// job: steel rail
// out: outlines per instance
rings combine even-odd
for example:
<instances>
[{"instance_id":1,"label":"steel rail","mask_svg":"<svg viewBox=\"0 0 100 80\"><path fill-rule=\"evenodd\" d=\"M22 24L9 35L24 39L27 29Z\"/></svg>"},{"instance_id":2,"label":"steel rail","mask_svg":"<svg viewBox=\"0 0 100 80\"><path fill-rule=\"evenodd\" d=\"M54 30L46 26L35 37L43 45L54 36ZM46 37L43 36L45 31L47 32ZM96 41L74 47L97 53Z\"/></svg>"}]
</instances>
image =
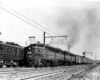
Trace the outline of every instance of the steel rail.
<instances>
[{"instance_id":1,"label":"steel rail","mask_svg":"<svg viewBox=\"0 0 100 80\"><path fill-rule=\"evenodd\" d=\"M42 75L37 75L38 76L28 77L28 78L20 79L20 80L39 80L50 77L50 76L53 77L54 76L55 77L55 76L58 76L59 77L60 75L62 75L62 74L66 74L67 72L72 72L72 74L69 74L67 77L69 77L69 78L73 75L73 72L74 72L74 74L77 74L85 70L85 69L87 69L88 66L86 67L84 66L82 67L81 65L80 67L76 67L76 70L75 70L75 68L74 69L72 68L70 70L65 69L65 70L62 70L62 71L50 72L50 73L42 74ZM66 77L66 76L64 76L57 79L57 80L60 80ZM82 70L78 71L79 69L82 69ZM76 72L76 70L77 70L78 72ZM75 70L75 73L74 70ZM83 68L83 69L82 68Z\"/></svg>"}]
</instances>

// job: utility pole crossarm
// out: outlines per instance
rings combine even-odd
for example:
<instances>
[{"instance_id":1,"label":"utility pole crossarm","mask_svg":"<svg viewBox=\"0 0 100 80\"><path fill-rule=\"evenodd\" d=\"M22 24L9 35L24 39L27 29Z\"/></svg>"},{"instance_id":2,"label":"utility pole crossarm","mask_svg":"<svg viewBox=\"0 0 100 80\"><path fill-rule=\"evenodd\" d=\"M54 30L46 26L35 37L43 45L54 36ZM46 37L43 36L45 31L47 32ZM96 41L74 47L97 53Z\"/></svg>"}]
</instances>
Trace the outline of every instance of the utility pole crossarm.
<instances>
[{"instance_id":1,"label":"utility pole crossarm","mask_svg":"<svg viewBox=\"0 0 100 80\"><path fill-rule=\"evenodd\" d=\"M45 45L45 39L48 38L54 38L61 37L65 37L66 39L67 35L57 36L45 36L46 32L44 32L43 37L44 40L43 41Z\"/></svg>"},{"instance_id":2,"label":"utility pole crossarm","mask_svg":"<svg viewBox=\"0 0 100 80\"><path fill-rule=\"evenodd\" d=\"M61 36L47 36L44 38L51 38L62 37L67 37L67 35L63 35Z\"/></svg>"},{"instance_id":3,"label":"utility pole crossarm","mask_svg":"<svg viewBox=\"0 0 100 80\"><path fill-rule=\"evenodd\" d=\"M92 56L92 52L84 52L86 53L90 53Z\"/></svg>"},{"instance_id":4,"label":"utility pole crossarm","mask_svg":"<svg viewBox=\"0 0 100 80\"><path fill-rule=\"evenodd\" d=\"M92 57L92 52L89 52L84 51L83 54L84 58L88 52L88 54L90 53Z\"/></svg>"}]
</instances>

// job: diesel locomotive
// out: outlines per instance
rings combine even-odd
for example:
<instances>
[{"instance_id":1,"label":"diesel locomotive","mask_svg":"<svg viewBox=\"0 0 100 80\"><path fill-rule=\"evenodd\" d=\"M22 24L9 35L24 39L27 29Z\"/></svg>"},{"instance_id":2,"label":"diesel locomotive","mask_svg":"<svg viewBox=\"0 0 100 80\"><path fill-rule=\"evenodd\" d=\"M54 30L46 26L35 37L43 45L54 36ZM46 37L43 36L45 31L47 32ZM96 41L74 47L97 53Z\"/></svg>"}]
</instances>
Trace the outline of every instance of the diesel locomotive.
<instances>
[{"instance_id":1,"label":"diesel locomotive","mask_svg":"<svg viewBox=\"0 0 100 80\"><path fill-rule=\"evenodd\" d=\"M8 67L12 66L15 67L19 66L20 67L43 67L41 66L45 67L62 66L71 65L86 64L90 64L95 62L96 61L85 57L74 54L73 54L70 52L62 50L59 48L52 47L52 46L40 43L38 43L30 44L29 46L25 47L20 46L17 44L12 43L8 42L5 43L1 42L0 43L0 67L3 67L5 65Z\"/></svg>"},{"instance_id":2,"label":"diesel locomotive","mask_svg":"<svg viewBox=\"0 0 100 80\"><path fill-rule=\"evenodd\" d=\"M34 43L36 44L32 44L24 48L24 58L25 64L23 65L27 66L31 66L29 67L34 66L36 67L41 66L60 66L71 65L86 64L90 64L95 62L94 60L81 56L74 54L73 54L70 52L62 50L58 48L53 47L45 44L45 45L41 43Z\"/></svg>"}]
</instances>

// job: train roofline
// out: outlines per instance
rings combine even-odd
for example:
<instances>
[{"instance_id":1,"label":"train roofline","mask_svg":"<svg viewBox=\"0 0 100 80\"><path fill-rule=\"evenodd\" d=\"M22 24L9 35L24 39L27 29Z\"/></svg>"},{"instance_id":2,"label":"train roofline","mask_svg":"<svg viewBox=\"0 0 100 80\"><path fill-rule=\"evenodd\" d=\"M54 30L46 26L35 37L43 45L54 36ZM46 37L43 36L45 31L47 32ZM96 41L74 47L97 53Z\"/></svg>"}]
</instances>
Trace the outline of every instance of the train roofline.
<instances>
[{"instance_id":1,"label":"train roofline","mask_svg":"<svg viewBox=\"0 0 100 80\"><path fill-rule=\"evenodd\" d=\"M21 48L25 48L21 46L17 46L4 43L0 43L1 44L2 44L14 47Z\"/></svg>"},{"instance_id":2,"label":"train roofline","mask_svg":"<svg viewBox=\"0 0 100 80\"><path fill-rule=\"evenodd\" d=\"M46 47L49 47L54 49L58 49L57 50L65 52L73 56L78 56L82 57L82 56L75 54L72 53L68 51L64 50L63 50L60 48L54 47L47 44L39 43L35 43L33 44L29 44L31 45L24 47L26 48L33 45L38 45L36 44L40 45L38 44L43 45Z\"/></svg>"}]
</instances>

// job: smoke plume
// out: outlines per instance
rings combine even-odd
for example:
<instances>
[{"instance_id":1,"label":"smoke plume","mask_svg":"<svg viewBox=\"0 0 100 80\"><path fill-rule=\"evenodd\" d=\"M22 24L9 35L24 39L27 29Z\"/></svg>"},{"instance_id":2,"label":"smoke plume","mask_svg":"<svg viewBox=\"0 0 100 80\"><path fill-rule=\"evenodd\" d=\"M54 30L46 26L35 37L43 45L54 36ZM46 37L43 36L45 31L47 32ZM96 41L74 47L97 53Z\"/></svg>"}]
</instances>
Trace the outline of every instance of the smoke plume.
<instances>
[{"instance_id":1,"label":"smoke plume","mask_svg":"<svg viewBox=\"0 0 100 80\"><path fill-rule=\"evenodd\" d=\"M93 5L89 5L81 8L76 9L74 8L69 8L61 7L55 12L56 16L55 16L56 18L54 22L55 22L54 25L56 25L55 32L61 34L59 33L66 35L68 35L67 39L61 38L58 39L63 42L60 42L62 43L55 41L50 41L50 44L55 45L62 45L60 46L61 48L63 44L67 50L68 49L68 45L70 45L71 49L72 52L78 54L80 54L81 55L84 50L91 52L93 52L93 53L98 55L100 51L99 49L100 47L100 14L99 10L100 10L98 6L91 4ZM53 20L52 18L51 22Z\"/></svg>"}]
</instances>

